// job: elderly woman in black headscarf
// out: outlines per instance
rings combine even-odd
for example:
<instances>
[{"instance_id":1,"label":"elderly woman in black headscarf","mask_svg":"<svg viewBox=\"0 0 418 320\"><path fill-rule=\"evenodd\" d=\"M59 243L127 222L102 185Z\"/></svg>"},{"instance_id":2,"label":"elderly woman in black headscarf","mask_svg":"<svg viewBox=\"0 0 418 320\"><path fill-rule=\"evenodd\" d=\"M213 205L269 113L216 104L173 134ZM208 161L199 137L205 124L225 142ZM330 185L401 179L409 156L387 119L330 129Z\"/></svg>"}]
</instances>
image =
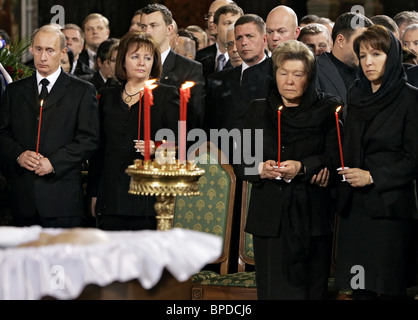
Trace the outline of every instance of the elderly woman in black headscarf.
<instances>
[{"instance_id":1,"label":"elderly woman in black headscarf","mask_svg":"<svg viewBox=\"0 0 418 320\"><path fill-rule=\"evenodd\" d=\"M412 268L411 260L415 258L413 249L414 221L418 216L415 179L418 169L418 89L407 84L402 63L402 50L399 42L390 31L380 26L371 26L354 41L354 49L360 61L360 77L348 91L348 112L344 132L344 161L348 168L340 172L348 182L342 182L339 188L338 210L340 215L336 276L336 285L353 288L353 299L367 299L405 297L408 283L408 273Z\"/></svg>"},{"instance_id":2,"label":"elderly woman in black headscarf","mask_svg":"<svg viewBox=\"0 0 418 320\"><path fill-rule=\"evenodd\" d=\"M253 234L258 299L325 299L330 265L333 215L335 210L327 181L331 172L336 172L339 160L337 128L334 114L338 106L342 104L339 98L315 91L316 64L314 55L308 47L299 41L290 40L273 50L272 59L277 89L271 92L266 99L253 100L245 118L244 129L252 129L252 142L243 144L243 164L239 166L238 173L242 178L253 183L246 226L246 232ZM255 170L248 164L255 150ZM262 129L262 140L257 138L257 129ZM283 105L280 116L280 131L278 108ZM258 146L263 146L262 154L257 153Z\"/></svg>"}]
</instances>

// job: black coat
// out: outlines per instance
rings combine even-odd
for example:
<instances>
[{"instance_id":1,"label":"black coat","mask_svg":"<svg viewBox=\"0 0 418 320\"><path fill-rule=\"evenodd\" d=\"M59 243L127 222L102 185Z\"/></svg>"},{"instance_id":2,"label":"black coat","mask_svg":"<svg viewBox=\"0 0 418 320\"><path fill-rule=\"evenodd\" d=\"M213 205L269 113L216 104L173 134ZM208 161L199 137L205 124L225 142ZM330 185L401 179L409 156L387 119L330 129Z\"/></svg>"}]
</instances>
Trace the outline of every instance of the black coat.
<instances>
[{"instance_id":1,"label":"black coat","mask_svg":"<svg viewBox=\"0 0 418 320\"><path fill-rule=\"evenodd\" d=\"M340 183L338 207L340 213L346 215L352 206L351 200L354 192L359 193L364 200L356 205L364 205L371 217L417 218L418 214L415 181L418 171L418 89L407 84L404 69L402 64L399 43L392 35L392 45L389 51L381 86L376 93L372 93L370 83L360 69L360 79L355 81L348 94L348 104L349 108L344 131L344 143L345 165L352 168L359 168L370 171L375 184L359 188L352 188L346 183Z\"/></svg>"},{"instance_id":2,"label":"black coat","mask_svg":"<svg viewBox=\"0 0 418 320\"><path fill-rule=\"evenodd\" d=\"M271 59L268 58L258 64L247 68L243 73L241 81L242 66L217 72L208 77L206 92L206 104L204 127L208 134L211 129L218 129L225 128L229 131L235 128L239 129L242 127L244 116L252 100L266 97L272 87L274 81L272 73Z\"/></svg>"},{"instance_id":3,"label":"black coat","mask_svg":"<svg viewBox=\"0 0 418 320\"><path fill-rule=\"evenodd\" d=\"M59 217L82 216L84 208L83 192L81 180L81 164L91 156L98 147L99 143L99 115L94 85L71 76L62 71L45 101L42 117L39 152L50 160L55 172L42 177L38 177L35 173L22 168L16 162L17 157L26 150L36 151L37 134L38 130L39 102L38 88L35 75L13 83L7 86L1 107L0 126L0 153L8 162L13 169L11 201L12 213L18 216L33 216L37 210L41 217Z\"/></svg>"},{"instance_id":4,"label":"black coat","mask_svg":"<svg viewBox=\"0 0 418 320\"><path fill-rule=\"evenodd\" d=\"M153 209L154 197L148 197L136 196L128 194L130 178L125 172L129 165L132 165L135 159L143 158L141 154L136 152L133 141L138 138L139 103L134 104L130 110L121 97L121 86L103 88L100 93L99 106L101 117L101 129L102 137L99 150L91 160L89 168L88 191L89 196L97 197L96 211L104 215L124 215L135 216L156 215ZM155 141L155 133L162 128L171 129L176 135L179 116L179 94L175 87L160 84L153 90L154 104L151 108L151 140ZM141 141L144 136L143 131L144 127L143 120L144 107L142 97L141 128Z\"/></svg>"},{"instance_id":5,"label":"black coat","mask_svg":"<svg viewBox=\"0 0 418 320\"><path fill-rule=\"evenodd\" d=\"M260 99L252 102L245 118L244 129L262 129L262 141L256 139L253 131L252 135L251 150L248 143L244 143L242 166L238 166L238 174L243 180L247 180L253 183L246 228L247 232L260 236L277 237L290 219L293 233L304 239L312 235L322 235L329 234L332 229L333 208L329 188L322 188L309 182L311 177L325 167L334 172L339 163L337 134L335 116L336 107L342 103L338 98L314 91L311 85L309 93L305 94L300 105L295 108L286 108L282 111L281 124L281 161L290 160L301 161L306 168L306 174L297 176L289 184L281 180L260 179L257 169L258 163L270 160L277 160L278 149L277 108L284 103L277 91L270 94L267 99ZM255 154L255 163L249 165L244 163L253 156L256 145L263 145L263 154ZM253 166L256 171L251 174L244 172Z\"/></svg>"},{"instance_id":6,"label":"black coat","mask_svg":"<svg viewBox=\"0 0 418 320\"><path fill-rule=\"evenodd\" d=\"M406 69L407 79L408 83L416 87L418 87L418 66L413 66Z\"/></svg>"}]
</instances>

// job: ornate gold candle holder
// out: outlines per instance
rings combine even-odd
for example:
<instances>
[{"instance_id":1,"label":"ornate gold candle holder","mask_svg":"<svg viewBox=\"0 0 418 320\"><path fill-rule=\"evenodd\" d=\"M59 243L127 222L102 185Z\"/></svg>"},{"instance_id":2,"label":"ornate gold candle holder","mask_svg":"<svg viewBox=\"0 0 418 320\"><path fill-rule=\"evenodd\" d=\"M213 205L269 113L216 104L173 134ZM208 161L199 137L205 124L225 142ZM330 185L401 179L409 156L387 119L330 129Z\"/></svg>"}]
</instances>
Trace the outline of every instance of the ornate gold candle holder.
<instances>
[{"instance_id":1,"label":"ornate gold candle holder","mask_svg":"<svg viewBox=\"0 0 418 320\"><path fill-rule=\"evenodd\" d=\"M156 196L157 201L154 208L157 214L157 230L170 230L173 226L175 196L192 196L199 195L199 187L198 180L205 173L204 169L199 168L194 164L189 162L182 164L172 156L162 161L162 154L157 151L156 156L156 160L151 161L135 160L133 165L129 166L125 171L131 178L129 193L134 195L151 196Z\"/></svg>"}]
</instances>

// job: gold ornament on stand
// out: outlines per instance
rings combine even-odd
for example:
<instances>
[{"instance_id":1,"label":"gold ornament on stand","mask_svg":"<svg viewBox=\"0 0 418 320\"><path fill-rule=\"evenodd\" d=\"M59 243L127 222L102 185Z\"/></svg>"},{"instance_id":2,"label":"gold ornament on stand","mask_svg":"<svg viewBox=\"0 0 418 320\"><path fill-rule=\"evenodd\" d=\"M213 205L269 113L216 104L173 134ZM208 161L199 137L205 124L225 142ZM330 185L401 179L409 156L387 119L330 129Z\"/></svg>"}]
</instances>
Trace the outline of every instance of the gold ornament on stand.
<instances>
[{"instance_id":1,"label":"gold ornament on stand","mask_svg":"<svg viewBox=\"0 0 418 320\"><path fill-rule=\"evenodd\" d=\"M172 229L174 216L175 196L195 196L200 194L198 181L200 177L204 175L205 170L197 167L196 165L190 162L181 163L175 158L176 152L174 148L166 148L162 146L156 149L155 160L149 161L135 160L133 165L129 166L125 171L131 178L129 193L134 195L151 196L156 196L157 201L154 208L157 214L157 230L167 230Z\"/></svg>"}]
</instances>

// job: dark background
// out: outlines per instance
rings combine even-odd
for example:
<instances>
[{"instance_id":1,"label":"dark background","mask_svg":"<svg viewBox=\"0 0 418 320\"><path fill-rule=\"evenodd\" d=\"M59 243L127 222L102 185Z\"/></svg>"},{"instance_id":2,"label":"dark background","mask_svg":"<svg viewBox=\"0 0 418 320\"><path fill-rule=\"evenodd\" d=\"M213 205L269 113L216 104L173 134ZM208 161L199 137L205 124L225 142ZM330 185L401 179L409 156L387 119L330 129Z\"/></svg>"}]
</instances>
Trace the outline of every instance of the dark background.
<instances>
[{"instance_id":1,"label":"dark background","mask_svg":"<svg viewBox=\"0 0 418 320\"><path fill-rule=\"evenodd\" d=\"M150 3L161 3L167 6L172 12L174 18L178 24L179 28L194 24L204 27L204 21L203 17L213 0L165 0L159 1L129 0L62 0L50 1L40 0L38 3L39 9L39 26L49 23L54 14L50 14L50 10L53 5L62 5L65 10L65 22L77 24L81 26L84 18L89 14L94 12L101 13L109 19L111 31L111 37L120 37L124 35L129 28L130 22L134 12ZM302 17L307 14L307 0L236 0L235 2L243 9L245 13L254 13L259 15L265 20L269 11L277 5L284 4L294 9L300 19ZM385 14L392 17L397 13L404 10L417 10L417 0L380 0L380 6L374 14ZM340 1L339 12L324 13L323 16L327 16L333 20L345 11L349 11L354 4L364 5L365 0L359 0L355 1Z\"/></svg>"}]
</instances>

